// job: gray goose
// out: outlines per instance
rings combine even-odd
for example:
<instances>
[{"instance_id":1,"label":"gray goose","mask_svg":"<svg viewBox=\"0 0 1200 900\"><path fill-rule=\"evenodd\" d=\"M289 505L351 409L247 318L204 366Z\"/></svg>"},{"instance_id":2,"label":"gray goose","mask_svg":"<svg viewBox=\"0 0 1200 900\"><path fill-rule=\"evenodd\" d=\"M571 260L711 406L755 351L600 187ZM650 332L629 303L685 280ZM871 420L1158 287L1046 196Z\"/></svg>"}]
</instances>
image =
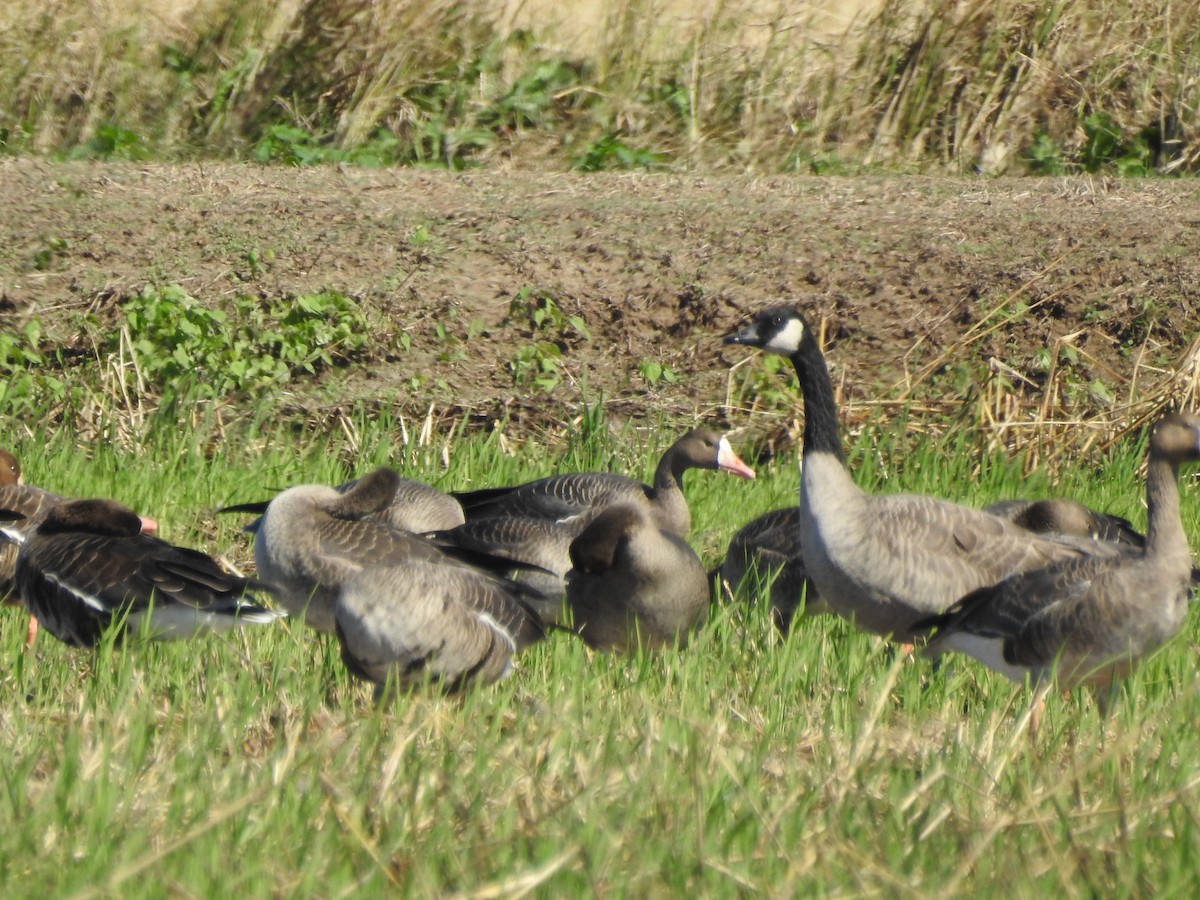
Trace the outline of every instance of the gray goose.
<instances>
[{"instance_id":1,"label":"gray goose","mask_svg":"<svg viewBox=\"0 0 1200 900\"><path fill-rule=\"evenodd\" d=\"M228 573L205 553L173 545L143 531L143 518L117 502L104 499L64 500L51 507L37 525L23 533L14 579L17 592L45 628L68 645L94 647L110 627L135 632L144 625L154 639L184 638L246 624L271 622L281 614L258 605L245 596L248 590L265 588L263 584Z\"/></svg>"},{"instance_id":2,"label":"gray goose","mask_svg":"<svg viewBox=\"0 0 1200 900\"><path fill-rule=\"evenodd\" d=\"M259 576L273 585L282 604L294 616L302 616L307 625L324 633L336 632L335 609L342 586L368 567L396 567L419 561L448 567L468 568L465 562L492 563L499 571L511 567L511 562L451 547L442 547L425 538L387 525L378 519L393 501L401 480L397 472L383 466L357 480L355 485L343 493L327 485L307 484L286 489L269 502L255 527L255 558ZM512 594L533 597L535 593L509 582ZM225 512L257 506L249 503L245 506L225 507Z\"/></svg>"},{"instance_id":3,"label":"gray goose","mask_svg":"<svg viewBox=\"0 0 1200 900\"><path fill-rule=\"evenodd\" d=\"M1062 687L1109 684L1178 633L1185 619L1192 576L1192 558L1181 518L1178 473L1180 463L1200 461L1200 415L1171 413L1158 421L1151 431L1147 475L1148 529L1144 548L1114 557L1067 560L1040 570L1017 574L1001 582L969 593L944 613L917 624L937 631L926 646L931 655L950 650L966 653L1014 681L1043 681L1055 673Z\"/></svg>"},{"instance_id":4,"label":"gray goose","mask_svg":"<svg viewBox=\"0 0 1200 900\"><path fill-rule=\"evenodd\" d=\"M473 683L490 684L510 673L514 654L546 636L538 614L524 602L517 584L462 565L426 559L411 559L399 565L367 566L342 584L335 606L335 624L344 662L354 675L375 683L377 700L388 683L413 684L429 678L453 693Z\"/></svg>"},{"instance_id":5,"label":"gray goose","mask_svg":"<svg viewBox=\"0 0 1200 900\"><path fill-rule=\"evenodd\" d=\"M657 467L652 485L647 485L627 476L613 473L564 473L509 487L489 488L455 493L469 520L492 516L520 516L545 519L563 524L576 536L605 507L618 503L630 503L642 506L660 527L679 535L687 535L692 518L682 489L683 474L690 468L716 469L751 479L755 473L734 452L724 436L705 428L696 428L687 432L664 453Z\"/></svg>"},{"instance_id":6,"label":"gray goose","mask_svg":"<svg viewBox=\"0 0 1200 900\"><path fill-rule=\"evenodd\" d=\"M570 554L573 566L567 576L567 601L573 613L574 630L592 647L604 650L631 651L640 644L652 648L673 645L686 646L691 632L704 621L711 595L708 578L697 555L683 537L660 527L642 505L616 504L599 513L571 543Z\"/></svg>"},{"instance_id":7,"label":"gray goose","mask_svg":"<svg viewBox=\"0 0 1200 900\"><path fill-rule=\"evenodd\" d=\"M726 343L747 345L788 356L796 369L805 403L800 529L806 569L821 598L831 609L867 631L908 642L919 633L913 629L915 621L943 611L967 593L1017 573L1085 555L1114 555L1119 552L1111 545L1093 541L1033 534L995 515L929 496L908 494L872 495L859 488L848 471L839 434L837 410L826 364L815 337L800 313L791 307L777 307L761 313L751 324L725 338Z\"/></svg>"}]
</instances>

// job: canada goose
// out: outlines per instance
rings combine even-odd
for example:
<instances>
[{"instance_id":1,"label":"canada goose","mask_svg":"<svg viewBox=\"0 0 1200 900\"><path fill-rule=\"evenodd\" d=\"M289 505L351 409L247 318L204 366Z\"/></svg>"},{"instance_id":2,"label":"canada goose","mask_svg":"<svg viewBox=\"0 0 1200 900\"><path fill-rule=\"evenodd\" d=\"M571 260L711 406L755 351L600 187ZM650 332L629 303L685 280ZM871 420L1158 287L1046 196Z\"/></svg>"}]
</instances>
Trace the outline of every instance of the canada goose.
<instances>
[{"instance_id":1,"label":"canada goose","mask_svg":"<svg viewBox=\"0 0 1200 900\"><path fill-rule=\"evenodd\" d=\"M630 651L637 646L658 647L675 643L685 647L691 631L703 622L710 600L709 582L698 556L683 537L660 527L643 505L620 503L600 512L571 543L570 554L573 566L567 576L567 601L573 613L574 628L588 644L598 649Z\"/></svg>"},{"instance_id":2,"label":"canada goose","mask_svg":"<svg viewBox=\"0 0 1200 900\"><path fill-rule=\"evenodd\" d=\"M183 638L245 624L271 622L281 614L248 601L245 592L266 586L226 572L211 557L198 551L176 546L143 532L143 521L137 514L117 502L104 499L65 500L51 507L39 524L23 536L14 579L17 592L44 627L61 640L75 646L94 646L111 625L135 631L145 623L155 639Z\"/></svg>"},{"instance_id":3,"label":"canada goose","mask_svg":"<svg viewBox=\"0 0 1200 900\"><path fill-rule=\"evenodd\" d=\"M332 487L316 484L299 485L283 491L268 503L255 530L255 558L259 576L272 585L283 606L294 616L301 616L311 628L327 633L335 632L335 606L341 586L363 569L372 566L396 566L418 560L449 565L460 559L484 565L489 557L450 546L443 548L424 538L379 522L378 517L392 502L402 479L393 469L381 467L358 479L352 488L343 493ZM489 559L497 570L511 568L511 560ZM225 507L227 511L246 507Z\"/></svg>"},{"instance_id":4,"label":"canada goose","mask_svg":"<svg viewBox=\"0 0 1200 900\"><path fill-rule=\"evenodd\" d=\"M687 432L664 453L656 469L652 487L624 475L609 473L574 473L554 475L516 486L482 489L455 493L469 519L498 515L540 518L560 522L578 534L598 512L610 505L621 502L643 505L660 527L680 535L686 535L690 528L690 513L682 488L683 473L692 468L718 469L746 478L754 478L754 472L734 452L724 436L705 428L697 428Z\"/></svg>"},{"instance_id":5,"label":"canada goose","mask_svg":"<svg viewBox=\"0 0 1200 900\"><path fill-rule=\"evenodd\" d=\"M0 486L13 485L22 485L24 481L20 464L16 457L6 450L0 449Z\"/></svg>"},{"instance_id":6,"label":"canada goose","mask_svg":"<svg viewBox=\"0 0 1200 900\"><path fill-rule=\"evenodd\" d=\"M565 576L571 567L570 546L573 535L568 527L552 520L522 516L492 516L472 520L449 530L430 534L441 545L449 544L523 564L527 568L515 568L509 576L529 585L546 597L548 602L535 605L546 624L561 624L562 602L566 587Z\"/></svg>"},{"instance_id":7,"label":"canada goose","mask_svg":"<svg viewBox=\"0 0 1200 900\"><path fill-rule=\"evenodd\" d=\"M797 505L770 511L750 521L734 534L722 563L712 574L719 592L727 591L735 596L756 584L762 586L771 605L772 618L778 628L785 634L789 632L801 599L805 597L805 614L814 615L829 611L820 600L816 590L808 580L801 551L800 530L800 509Z\"/></svg>"},{"instance_id":8,"label":"canada goose","mask_svg":"<svg viewBox=\"0 0 1200 900\"><path fill-rule=\"evenodd\" d=\"M838 414L826 364L814 335L798 310L779 306L761 313L750 325L726 337L724 342L752 346L788 356L796 369L805 402L800 529L806 569L822 600L833 610L868 631L906 642L916 636L911 626L920 618L942 611L970 591L1017 573L1087 554L1116 554L1112 545L1033 534L988 513L925 495L870 495L856 485L847 468L838 429Z\"/></svg>"},{"instance_id":9,"label":"canada goose","mask_svg":"<svg viewBox=\"0 0 1200 900\"><path fill-rule=\"evenodd\" d=\"M1148 530L1145 546L1138 551L1112 557L1067 560L1036 571L1028 571L971 592L945 612L916 624L921 628L937 628L927 645L927 653L960 650L1018 683L1029 676L1040 682L1055 672L1062 687L1111 683L1180 631L1185 618L1192 575L1192 559L1181 519L1178 474L1180 463L1200 460L1200 414L1169 414L1158 421L1151 431L1147 475Z\"/></svg>"},{"instance_id":10,"label":"canada goose","mask_svg":"<svg viewBox=\"0 0 1200 900\"><path fill-rule=\"evenodd\" d=\"M509 673L513 655L546 635L538 614L521 601L520 585L465 566L415 558L399 565L369 566L343 582L335 607L335 624L344 662L355 676L377 683L376 698L380 698L389 676L401 683L415 683L432 677L451 693L473 682L489 684Z\"/></svg>"}]
</instances>

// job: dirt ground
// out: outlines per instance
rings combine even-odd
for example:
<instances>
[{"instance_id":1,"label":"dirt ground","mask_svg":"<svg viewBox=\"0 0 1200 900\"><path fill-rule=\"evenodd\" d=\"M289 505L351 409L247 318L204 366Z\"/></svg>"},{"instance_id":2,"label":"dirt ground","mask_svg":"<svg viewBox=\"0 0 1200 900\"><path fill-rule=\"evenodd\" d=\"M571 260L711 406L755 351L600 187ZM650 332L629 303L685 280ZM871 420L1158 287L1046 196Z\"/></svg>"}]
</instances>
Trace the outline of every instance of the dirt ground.
<instances>
[{"instance_id":1,"label":"dirt ground","mask_svg":"<svg viewBox=\"0 0 1200 900\"><path fill-rule=\"evenodd\" d=\"M1130 379L1135 359L1167 367L1185 351L1200 329L1200 193L1191 181L1007 180L908 178L701 177L634 174L583 176L556 173L274 168L228 165L65 164L11 158L0 162L0 326L8 331L35 314L47 324L48 339L87 348L80 312L102 329L115 327L119 300L148 283L178 283L207 304L235 294L286 295L331 288L356 297L379 318L368 352L349 364L289 387L289 403L315 414L363 399L451 418L543 425L569 420L585 385L592 401L603 395L611 418L726 419L734 383L729 368L748 354L718 339L771 301L793 301L825 329L831 366L850 397L881 396L904 380L937 378L938 391L963 390L938 353L960 344L968 362L1004 361L1034 394L1047 376L1043 348L1069 337L1082 377L1120 386ZM562 382L549 393L514 377L513 359L540 339L560 346ZM583 318L589 338L566 326L535 329L528 316L511 313L522 291L551 298L564 315ZM993 328L970 330L1000 309L1016 311L1018 303L1032 307ZM646 361L669 367L676 381L647 379Z\"/></svg>"}]
</instances>

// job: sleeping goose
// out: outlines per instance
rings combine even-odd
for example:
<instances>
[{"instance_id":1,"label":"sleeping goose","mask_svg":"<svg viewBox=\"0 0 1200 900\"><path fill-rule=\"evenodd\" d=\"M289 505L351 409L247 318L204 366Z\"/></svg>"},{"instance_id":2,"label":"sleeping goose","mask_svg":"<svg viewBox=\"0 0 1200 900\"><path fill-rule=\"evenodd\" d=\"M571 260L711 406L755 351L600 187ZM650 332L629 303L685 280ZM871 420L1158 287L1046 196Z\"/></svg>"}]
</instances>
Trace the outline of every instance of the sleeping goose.
<instances>
[{"instance_id":1,"label":"sleeping goose","mask_svg":"<svg viewBox=\"0 0 1200 900\"><path fill-rule=\"evenodd\" d=\"M294 616L300 616L312 628L327 633L335 632L335 605L342 585L368 566L398 566L418 560L449 566L466 566L461 560L482 564L490 562L501 571L511 567L511 562L452 547L443 548L422 537L384 524L378 517L392 504L402 479L393 469L381 467L358 479L354 486L343 493L328 485L308 484L288 488L268 503L256 527L254 548L258 575L272 585L283 606ZM226 507L226 511L243 509L247 506Z\"/></svg>"},{"instance_id":2,"label":"sleeping goose","mask_svg":"<svg viewBox=\"0 0 1200 900\"><path fill-rule=\"evenodd\" d=\"M970 592L946 612L918 623L918 627L937 628L926 649L933 654L949 650L964 652L1014 681L1043 680L1054 674L1066 689L1081 684L1110 684L1179 632L1186 616L1193 563L1181 518L1178 473L1180 463L1200 461L1200 414L1170 414L1155 423L1150 436L1147 475L1148 532L1143 549L1113 557L1072 559L1038 570L1014 575L999 583Z\"/></svg>"},{"instance_id":3,"label":"sleeping goose","mask_svg":"<svg viewBox=\"0 0 1200 900\"><path fill-rule=\"evenodd\" d=\"M998 516L937 498L912 494L871 495L856 485L847 467L839 435L837 410L826 364L814 334L797 310L781 306L761 313L750 325L726 337L724 342L752 346L788 356L796 369L805 403L800 528L806 570L824 604L868 631L906 642L916 636L912 624L928 615L941 612L969 592L1017 573L1088 554L1115 555L1114 546L1093 541L1033 534Z\"/></svg>"},{"instance_id":4,"label":"sleeping goose","mask_svg":"<svg viewBox=\"0 0 1200 900\"><path fill-rule=\"evenodd\" d=\"M621 503L609 507L595 517L570 545L570 554L573 566L567 576L567 601L573 613L574 628L588 644L597 649L631 651L640 644L652 648L675 644L686 646L690 633L704 621L710 599L709 581L698 556L682 536L660 527L643 505Z\"/></svg>"},{"instance_id":5,"label":"sleeping goose","mask_svg":"<svg viewBox=\"0 0 1200 900\"><path fill-rule=\"evenodd\" d=\"M145 625L154 639L184 638L241 625L271 622L281 614L253 603L245 595L248 590L265 588L262 584L226 572L207 554L174 545L143 532L143 519L120 503L104 499L63 500L48 510L39 524L24 532L15 573L15 589L44 627L59 639L74 646L94 646L111 625L134 632Z\"/></svg>"},{"instance_id":6,"label":"sleeping goose","mask_svg":"<svg viewBox=\"0 0 1200 900\"><path fill-rule=\"evenodd\" d=\"M377 684L376 697L380 698L389 679L406 685L430 678L452 693L471 683L490 684L511 672L513 655L546 635L538 614L524 602L519 584L461 565L426 559L410 559L398 565L373 565L362 569L342 583L335 606L335 624L344 662L354 675Z\"/></svg>"},{"instance_id":7,"label":"sleeping goose","mask_svg":"<svg viewBox=\"0 0 1200 900\"><path fill-rule=\"evenodd\" d=\"M653 485L647 485L627 476L611 473L573 473L553 475L520 485L455 493L469 520L490 516L521 516L546 519L564 524L576 535L585 527L592 517L607 506L620 502L641 505L660 527L679 535L686 535L690 528L691 517L682 488L683 475L690 468L718 469L746 478L754 478L754 472L734 452L725 437L704 427L687 432L664 453L656 469Z\"/></svg>"}]
</instances>

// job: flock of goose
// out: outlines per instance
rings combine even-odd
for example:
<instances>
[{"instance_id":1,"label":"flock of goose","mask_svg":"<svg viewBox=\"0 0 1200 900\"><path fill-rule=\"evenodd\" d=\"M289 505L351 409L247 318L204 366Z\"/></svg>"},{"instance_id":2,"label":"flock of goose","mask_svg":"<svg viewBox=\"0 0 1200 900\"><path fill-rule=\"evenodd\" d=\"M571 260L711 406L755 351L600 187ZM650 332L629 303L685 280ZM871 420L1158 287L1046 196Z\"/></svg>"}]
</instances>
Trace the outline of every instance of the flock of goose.
<instances>
[{"instance_id":1,"label":"flock of goose","mask_svg":"<svg viewBox=\"0 0 1200 900\"><path fill-rule=\"evenodd\" d=\"M664 453L651 485L611 473L558 474L521 485L447 494L382 467L342 486L299 484L266 501L228 506L226 511L258 514L247 530L254 532L255 578L232 574L203 552L173 545L155 536L156 523L109 499L71 500L24 484L17 461L0 450L0 529L11 545L0 547L0 595L12 594L54 636L75 646L94 646L109 629L142 630L154 637L175 638L288 616L317 631L336 635L349 671L380 686L433 679L448 690L496 680L510 671L514 656L552 630L571 631L599 650L686 644L717 591L735 593L764 576L777 625L787 631L798 613L833 613L891 641L922 641L928 653L962 652L1015 680L1107 685L1176 634L1183 625L1196 571L1180 515L1178 466L1200 459L1200 415L1167 414L1151 429L1147 483L1148 530L1144 538L1125 521L1067 500L1008 501L979 510L926 495L866 493L853 482L842 447L834 395L819 343L799 311L781 306L766 311L724 341L789 356L797 372L805 406L800 503L753 520L735 534L722 567L709 575L686 539L691 521L681 482L687 469L706 468L754 478L724 437L701 427L688 432ZM268 609L251 595L271 592L283 609Z\"/></svg>"}]
</instances>

